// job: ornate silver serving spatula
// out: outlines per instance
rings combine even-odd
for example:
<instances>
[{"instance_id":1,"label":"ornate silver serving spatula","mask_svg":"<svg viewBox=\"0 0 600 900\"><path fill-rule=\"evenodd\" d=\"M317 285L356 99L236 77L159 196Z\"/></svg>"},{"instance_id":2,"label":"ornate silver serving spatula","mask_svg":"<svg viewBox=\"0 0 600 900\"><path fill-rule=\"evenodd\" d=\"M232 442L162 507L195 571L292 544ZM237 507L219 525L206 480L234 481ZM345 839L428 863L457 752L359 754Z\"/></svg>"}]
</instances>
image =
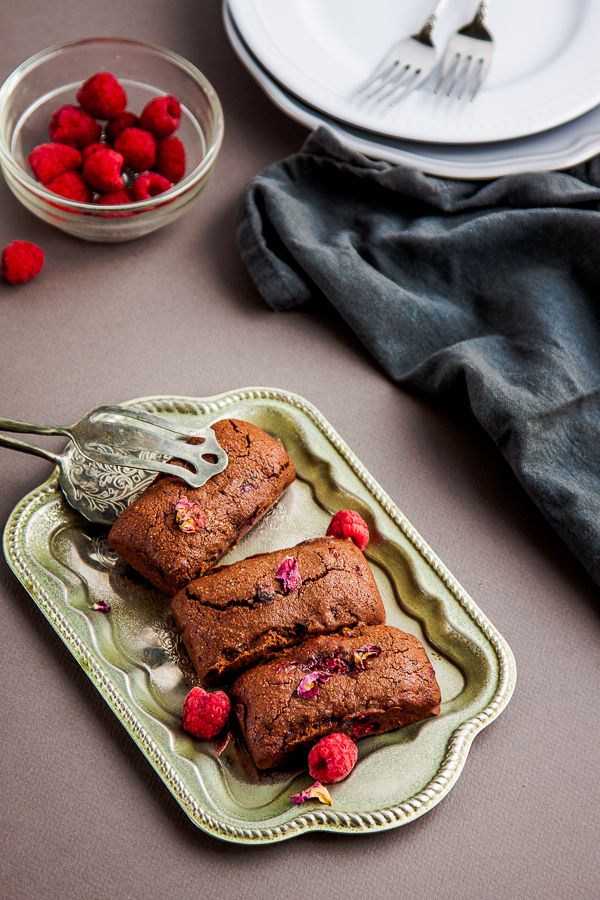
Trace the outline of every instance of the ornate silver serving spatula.
<instances>
[{"instance_id":1,"label":"ornate silver serving spatula","mask_svg":"<svg viewBox=\"0 0 600 900\"><path fill-rule=\"evenodd\" d=\"M101 406L90 411L72 426L41 426L0 417L0 430L16 433L67 436L71 441L61 454L0 434L0 445L45 458L60 468L59 482L67 501L90 521L101 524L111 524L136 495L151 481L155 472L175 475L192 487L199 487L227 467L228 458L210 427L188 430L166 419L143 412L116 406ZM167 462L174 457L185 463L185 467ZM192 444L186 442L193 437L197 442Z\"/></svg>"}]
</instances>

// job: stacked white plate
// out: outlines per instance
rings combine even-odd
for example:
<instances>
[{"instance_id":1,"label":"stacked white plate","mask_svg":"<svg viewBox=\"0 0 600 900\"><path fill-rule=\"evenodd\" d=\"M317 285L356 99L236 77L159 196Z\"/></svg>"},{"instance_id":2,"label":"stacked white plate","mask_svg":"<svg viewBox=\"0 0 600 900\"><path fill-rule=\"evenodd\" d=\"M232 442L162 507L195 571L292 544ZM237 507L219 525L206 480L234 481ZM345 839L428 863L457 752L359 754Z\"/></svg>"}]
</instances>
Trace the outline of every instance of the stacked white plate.
<instances>
[{"instance_id":1,"label":"stacked white plate","mask_svg":"<svg viewBox=\"0 0 600 900\"><path fill-rule=\"evenodd\" d=\"M489 178L518 172L565 168L587 159L600 151L600 54L597 47L600 30L600 0L490 0L488 22L494 38L494 58L489 76L474 102L452 100L432 92L426 86L407 95L396 105L383 109L359 103L351 96L358 85L366 78L395 40L418 31L435 4L430 0L224 0L224 18L228 36L239 58L273 102L291 117L310 128L326 124L347 145L373 158L415 166L433 175L461 178ZM455 0L443 7L433 37L441 55L448 36L472 17L479 0Z\"/></svg>"}]
</instances>

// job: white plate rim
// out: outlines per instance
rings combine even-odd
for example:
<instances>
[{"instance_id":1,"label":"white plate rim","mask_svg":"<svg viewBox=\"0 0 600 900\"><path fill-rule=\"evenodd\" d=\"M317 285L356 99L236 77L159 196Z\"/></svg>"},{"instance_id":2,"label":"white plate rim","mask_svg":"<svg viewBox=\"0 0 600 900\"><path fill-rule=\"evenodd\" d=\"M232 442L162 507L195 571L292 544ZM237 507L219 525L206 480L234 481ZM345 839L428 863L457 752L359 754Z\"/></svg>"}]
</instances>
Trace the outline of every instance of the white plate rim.
<instances>
[{"instance_id":1,"label":"white plate rim","mask_svg":"<svg viewBox=\"0 0 600 900\"><path fill-rule=\"evenodd\" d=\"M260 4L271 0L229 0L230 8L240 34L258 61L269 74L288 94L344 126L348 126L388 138L410 140L432 143L453 143L476 144L509 140L534 134L556 127L581 116L600 102L600 57L592 77L587 78L584 85L564 94L560 101L555 97L545 105L538 102L524 114L521 109L518 129L508 125L506 120L488 119L486 127L482 127L482 113L488 109L480 105L484 100L483 91L473 104L463 104L459 117L452 117L453 134L447 132L448 118L432 115L433 106L418 113L416 121L410 119L408 113L413 100L409 97L403 110L401 135L397 127L386 127L384 119L364 114L359 108L336 95L299 68L296 62L284 53L263 27L260 16ZM591 20L585 31L600 33L600 3L592 3L586 8ZM429 92L420 92L419 107L434 102ZM295 0L285 0L292 5Z\"/></svg>"}]
</instances>

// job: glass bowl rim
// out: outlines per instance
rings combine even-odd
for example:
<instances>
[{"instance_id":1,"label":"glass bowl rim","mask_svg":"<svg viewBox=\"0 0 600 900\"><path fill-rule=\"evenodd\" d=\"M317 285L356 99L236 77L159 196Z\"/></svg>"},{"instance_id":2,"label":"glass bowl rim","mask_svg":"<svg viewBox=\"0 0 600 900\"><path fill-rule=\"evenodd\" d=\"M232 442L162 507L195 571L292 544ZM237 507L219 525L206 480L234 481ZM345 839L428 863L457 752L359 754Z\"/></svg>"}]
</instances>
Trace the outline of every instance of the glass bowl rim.
<instances>
[{"instance_id":1,"label":"glass bowl rim","mask_svg":"<svg viewBox=\"0 0 600 900\"><path fill-rule=\"evenodd\" d=\"M25 74L39 63L61 51L88 44L115 43L152 51L168 60L191 77L205 94L214 117L214 134L200 163L184 178L168 190L146 200L110 205L111 212L139 212L160 206L179 197L200 180L213 164L220 150L224 133L224 117L221 103L215 89L203 73L183 56L162 46L119 36L109 37L89 37L51 45L29 57L12 70L0 86L0 122L5 103L15 85ZM106 217L106 207L97 204L72 200L48 190L15 161L6 141L4 129L0 127L0 162L7 166L13 176L39 197L51 203L56 203L58 197L64 210L91 213L100 218Z\"/></svg>"}]
</instances>

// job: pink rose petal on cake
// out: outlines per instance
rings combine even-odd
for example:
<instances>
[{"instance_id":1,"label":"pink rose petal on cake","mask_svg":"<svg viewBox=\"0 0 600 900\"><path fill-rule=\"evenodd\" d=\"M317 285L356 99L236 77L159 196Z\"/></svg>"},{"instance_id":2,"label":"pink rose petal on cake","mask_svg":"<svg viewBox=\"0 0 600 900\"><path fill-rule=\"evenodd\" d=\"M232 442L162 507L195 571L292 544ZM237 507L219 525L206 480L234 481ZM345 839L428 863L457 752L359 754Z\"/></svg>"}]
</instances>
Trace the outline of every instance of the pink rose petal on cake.
<instances>
[{"instance_id":1,"label":"pink rose petal on cake","mask_svg":"<svg viewBox=\"0 0 600 900\"><path fill-rule=\"evenodd\" d=\"M319 782L315 782L312 786L297 794L291 796L291 801L295 804L301 804L311 799L316 799L325 804L332 805L332 799L327 788Z\"/></svg>"},{"instance_id":2,"label":"pink rose petal on cake","mask_svg":"<svg viewBox=\"0 0 600 900\"><path fill-rule=\"evenodd\" d=\"M174 505L173 510L175 513L175 521L180 530L185 533L193 533L199 531L204 527L206 520L205 514L199 503L193 503L186 497L181 497Z\"/></svg>"},{"instance_id":3,"label":"pink rose petal on cake","mask_svg":"<svg viewBox=\"0 0 600 900\"><path fill-rule=\"evenodd\" d=\"M312 698L318 695L319 688L319 684L328 677L326 675L324 680L322 673L318 672L312 672L303 677L300 682L297 689L297 693L300 697L307 698Z\"/></svg>"},{"instance_id":4,"label":"pink rose petal on cake","mask_svg":"<svg viewBox=\"0 0 600 900\"><path fill-rule=\"evenodd\" d=\"M292 556L288 556L283 559L276 573L276 578L282 582L283 587L286 592L290 592L298 590L302 584L302 580L296 559Z\"/></svg>"}]
</instances>

